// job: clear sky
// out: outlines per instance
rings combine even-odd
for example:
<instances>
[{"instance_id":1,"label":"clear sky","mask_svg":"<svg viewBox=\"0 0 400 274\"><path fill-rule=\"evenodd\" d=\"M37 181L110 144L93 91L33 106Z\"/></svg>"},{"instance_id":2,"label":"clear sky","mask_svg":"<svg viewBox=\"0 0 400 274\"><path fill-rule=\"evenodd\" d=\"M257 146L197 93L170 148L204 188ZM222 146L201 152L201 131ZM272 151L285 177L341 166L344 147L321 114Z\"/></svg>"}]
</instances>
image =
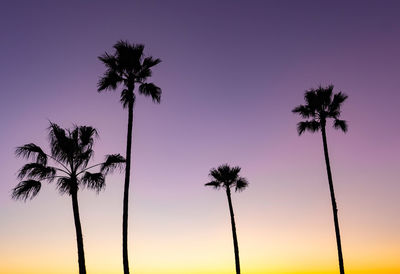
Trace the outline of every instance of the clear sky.
<instances>
[{"instance_id":1,"label":"clear sky","mask_svg":"<svg viewBox=\"0 0 400 274\"><path fill-rule=\"evenodd\" d=\"M243 274L272 273L338 273L336 245L329 193L320 134L296 136L297 117L290 112L293 107L302 103L304 90L321 85L334 84L336 89L350 95L343 107L343 118L349 121L349 133L328 129L328 139L341 228L345 266L348 274L400 274L400 184L399 180L400 94L400 2L394 1L158 1L137 1L2 1L0 5L0 126L0 273L75 273L78 267L71 201L68 196L60 196L53 185L44 185L36 199L24 203L10 200L11 189L17 184L16 173L25 161L14 158L15 147L32 141L46 148L48 119L65 127L84 124L95 126L101 135L95 146L97 162L110 153L125 153L127 114L119 102L119 92L98 94L95 85L105 68L97 58L120 39L145 44L145 53L164 60L154 70L153 81L163 89L161 105L154 105L149 98L138 98L135 110L129 242L131 268L139 274L224 274L234 272L234 258L227 200L223 192L206 188L209 169L223 163L239 165L251 184L246 191L233 195ZM122 273L121 239L123 174L108 176L106 190L98 195L84 190L79 197L88 273Z\"/></svg>"}]
</instances>

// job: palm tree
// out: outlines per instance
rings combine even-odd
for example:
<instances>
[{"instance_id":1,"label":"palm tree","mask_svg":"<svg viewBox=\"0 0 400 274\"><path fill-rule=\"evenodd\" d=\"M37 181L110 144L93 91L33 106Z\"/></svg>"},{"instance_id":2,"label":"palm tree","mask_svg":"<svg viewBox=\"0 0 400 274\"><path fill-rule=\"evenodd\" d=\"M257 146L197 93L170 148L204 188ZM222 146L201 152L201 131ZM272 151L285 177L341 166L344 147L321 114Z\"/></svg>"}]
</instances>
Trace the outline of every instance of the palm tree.
<instances>
[{"instance_id":1,"label":"palm tree","mask_svg":"<svg viewBox=\"0 0 400 274\"><path fill-rule=\"evenodd\" d=\"M231 197L231 188L235 188L235 191L242 191L248 186L248 182L245 178L238 176L241 169L240 167L235 167L231 168L229 165L225 164L220 166L216 169L215 168L211 169L209 175L213 180L205 184L205 186L211 186L217 189L221 188L221 187L225 188L227 196L231 221L233 241L235 258L236 273L240 274L240 270L239 251L234 215Z\"/></svg>"},{"instance_id":2,"label":"palm tree","mask_svg":"<svg viewBox=\"0 0 400 274\"><path fill-rule=\"evenodd\" d=\"M87 126L74 126L72 130L60 128L57 124L50 122L49 132L50 146L50 153L46 153L43 149L32 143L26 144L17 148L15 152L17 156L33 160L33 162L26 164L19 170L18 177L22 181L12 190L12 198L26 201L28 198L33 199L39 192L43 181L51 182L56 180L57 188L61 194L66 194L71 196L77 242L79 270L79 274L85 274L86 272L82 233L77 196L79 188L84 187L94 190L98 192L105 188L105 175L117 168L121 168L125 161L123 157L119 154L107 155L105 161L101 163L89 166L88 165L94 153L93 149L94 139L97 135L97 131L93 127ZM100 172L92 173L87 170L96 167L100 167ZM52 162L55 165L50 166L48 162Z\"/></svg>"},{"instance_id":3,"label":"palm tree","mask_svg":"<svg viewBox=\"0 0 400 274\"><path fill-rule=\"evenodd\" d=\"M334 119L333 128L342 130L343 132L347 132L348 127L346 121L339 119L341 114L341 104L349 97L341 92L333 94L334 85L330 85L324 88L320 86L319 88L306 91L304 97L306 104L295 107L292 111L293 113L297 113L303 118L309 120L302 121L297 124L297 130L299 135L303 134L306 131L314 132L321 131L323 144L326 167L329 185L332 206L337 245L340 273L344 274L344 267L341 243L336 201L334 191L331 171L328 150L326 131L326 123L327 119Z\"/></svg>"},{"instance_id":4,"label":"palm tree","mask_svg":"<svg viewBox=\"0 0 400 274\"><path fill-rule=\"evenodd\" d=\"M148 83L146 78L151 77L152 73L151 68L162 61L159 59L153 59L153 57L144 57L144 45L138 44L131 44L126 41L119 41L114 45L115 53L111 54L106 53L99 57L106 67L106 71L100 79L98 83L98 92L109 90L116 90L119 85L123 86L120 98L123 108L128 108L128 123L126 153L126 163L124 189L123 208L123 223L122 227L123 233L123 266L125 274L129 274L128 247L128 207L131 160L132 134L133 120L133 109L136 96L134 92L135 86L138 85L138 93L146 96L150 96L155 103L160 103L161 95L161 89L153 83Z\"/></svg>"}]
</instances>

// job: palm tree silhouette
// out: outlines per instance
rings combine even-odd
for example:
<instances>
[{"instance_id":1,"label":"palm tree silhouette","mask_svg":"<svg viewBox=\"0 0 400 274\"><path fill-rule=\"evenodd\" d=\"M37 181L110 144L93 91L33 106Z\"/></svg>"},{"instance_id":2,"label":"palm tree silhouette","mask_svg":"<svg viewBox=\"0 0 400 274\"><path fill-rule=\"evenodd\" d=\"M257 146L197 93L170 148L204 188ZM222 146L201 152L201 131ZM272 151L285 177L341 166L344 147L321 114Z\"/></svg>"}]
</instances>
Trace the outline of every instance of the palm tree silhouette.
<instances>
[{"instance_id":1,"label":"palm tree silhouette","mask_svg":"<svg viewBox=\"0 0 400 274\"><path fill-rule=\"evenodd\" d=\"M220 166L216 169L214 168L210 170L209 176L212 177L212 181L205 184L205 186L211 186L217 189L221 188L221 187L225 188L227 196L229 206L229 210L231 219L232 232L234 248L235 258L236 273L240 274L240 270L239 251L234 215L231 197L231 188L233 188L237 191L242 191L248 186L248 182L245 178L238 176L241 169L240 167L235 167L231 168L229 165L225 164Z\"/></svg>"},{"instance_id":2,"label":"palm tree silhouette","mask_svg":"<svg viewBox=\"0 0 400 274\"><path fill-rule=\"evenodd\" d=\"M115 51L114 55L106 53L99 57L106 67L106 71L98 82L98 91L111 90L116 90L119 85L123 85L123 89L121 93L120 100L124 108L128 107L128 126L127 135L126 158L125 180L124 185L123 212L123 266L125 274L129 274L128 249L128 206L131 160L132 133L133 119L133 109L136 96L134 92L135 86L138 85L138 93L146 96L150 96L155 103L160 103L161 95L161 89L153 83L149 83L145 80L152 75L151 68L162 61L159 59L153 59L153 57L144 57L143 51L145 45L137 44L131 44L126 41L118 41L114 46Z\"/></svg>"},{"instance_id":3,"label":"palm tree silhouette","mask_svg":"<svg viewBox=\"0 0 400 274\"><path fill-rule=\"evenodd\" d=\"M306 91L304 97L306 104L295 107L292 111L293 113L297 113L303 118L308 120L299 122L297 125L298 134L300 135L306 131L315 132L320 130L322 134L322 138L328 179L332 206L338 253L340 273L344 274L344 267L341 243L338 217L337 212L337 206L334 191L331 171L328 150L326 131L326 119L334 119L333 128L342 130L343 132L347 132L348 127L346 121L339 119L341 114L341 104L349 97L341 92L340 92L333 95L333 85L329 85L328 87L324 88L320 86L319 88Z\"/></svg>"},{"instance_id":4,"label":"palm tree silhouette","mask_svg":"<svg viewBox=\"0 0 400 274\"><path fill-rule=\"evenodd\" d=\"M87 126L74 126L72 130L60 128L57 124L50 122L49 132L50 146L50 154L45 153L43 149L32 143L26 144L17 148L15 152L17 156L34 160L33 162L26 164L19 170L18 177L22 181L12 190L12 198L26 201L28 198L33 199L39 192L43 181L51 182L55 180L60 194L67 194L71 196L77 242L79 271L80 274L86 273L82 231L79 213L78 200L77 194L80 187L94 190L98 192L105 187L105 175L117 168L121 168L125 161L123 157L119 154L107 155L105 161L101 163L89 166L88 165L94 153L93 149L94 139L97 135L97 131L93 127ZM87 170L95 167L100 167L100 172L92 173ZM54 162L53 166L48 165L49 161Z\"/></svg>"}]
</instances>

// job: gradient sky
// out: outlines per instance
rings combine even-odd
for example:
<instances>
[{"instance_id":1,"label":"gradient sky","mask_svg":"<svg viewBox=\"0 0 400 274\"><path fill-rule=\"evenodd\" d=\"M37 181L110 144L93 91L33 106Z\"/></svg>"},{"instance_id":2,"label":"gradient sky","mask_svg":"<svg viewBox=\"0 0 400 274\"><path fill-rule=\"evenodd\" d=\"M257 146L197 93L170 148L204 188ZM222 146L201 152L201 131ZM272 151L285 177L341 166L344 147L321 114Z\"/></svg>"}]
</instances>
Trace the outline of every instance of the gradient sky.
<instances>
[{"instance_id":1,"label":"gradient sky","mask_svg":"<svg viewBox=\"0 0 400 274\"><path fill-rule=\"evenodd\" d=\"M14 157L15 146L33 142L46 147L48 119L65 127L86 124L96 127L101 135L95 146L97 162L110 153L125 153L127 114L119 102L119 92L98 94L95 86L105 67L96 58L120 39L146 44L145 53L164 60L154 71L153 81L163 88L162 103L156 106L147 98L138 98L135 110L129 241L130 265L139 274L217 274L234 273L234 259L227 201L223 192L205 188L209 169L223 163L242 166L242 173L251 183L246 191L233 195L243 274L270 273L338 273L336 246L330 200L320 134L296 136L297 117L290 112L294 106L303 103L304 89L330 84L350 95L343 107L343 118L349 121L349 132L345 134L328 129L328 139L342 235L346 274L400 274L400 184L399 180L400 94L400 1L207 1L147 1L2 1L0 5L0 81L1 85L0 116L0 273L75 273L78 267L71 201L68 196L59 196L53 185L44 185L36 199L24 203L10 200L11 189L17 184L16 173L25 161ZM123 174L108 176L106 191L97 194L83 190L79 198L88 273L122 273L121 238Z\"/></svg>"}]
</instances>

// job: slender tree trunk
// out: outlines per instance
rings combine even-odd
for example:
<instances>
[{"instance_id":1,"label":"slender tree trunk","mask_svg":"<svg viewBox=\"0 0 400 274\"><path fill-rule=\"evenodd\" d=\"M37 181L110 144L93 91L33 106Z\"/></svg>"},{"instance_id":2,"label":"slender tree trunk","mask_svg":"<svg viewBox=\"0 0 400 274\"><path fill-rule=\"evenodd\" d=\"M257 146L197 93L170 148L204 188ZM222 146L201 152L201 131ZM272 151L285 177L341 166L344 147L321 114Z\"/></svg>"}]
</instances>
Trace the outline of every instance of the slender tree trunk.
<instances>
[{"instance_id":1,"label":"slender tree trunk","mask_svg":"<svg viewBox=\"0 0 400 274\"><path fill-rule=\"evenodd\" d=\"M72 201L73 211L76 234L77 243L78 255L79 273L82 274L86 274L85 260L84 253L83 240L81 224L80 220L78 203L77 194L77 190L76 190L71 193Z\"/></svg>"},{"instance_id":2,"label":"slender tree trunk","mask_svg":"<svg viewBox=\"0 0 400 274\"><path fill-rule=\"evenodd\" d=\"M125 181L124 186L123 209L123 250L123 262L124 274L129 274L128 248L128 212L129 190L130 177L131 157L132 136L133 118L133 99L128 104L128 124L127 137L126 158Z\"/></svg>"},{"instance_id":3,"label":"slender tree trunk","mask_svg":"<svg viewBox=\"0 0 400 274\"><path fill-rule=\"evenodd\" d=\"M236 232L236 228L233 209L231 198L231 194L229 186L228 188L227 186L226 190L228 201L230 214L231 220L232 232L234 248L235 258L236 274L240 274L240 270L239 251L238 242Z\"/></svg>"},{"instance_id":4,"label":"slender tree trunk","mask_svg":"<svg viewBox=\"0 0 400 274\"><path fill-rule=\"evenodd\" d=\"M326 136L325 125L323 124L321 129L324 149L324 153L325 159L328 178L331 198L332 206L334 221L336 237L338 253L339 265L340 270L340 274L344 274L344 266L342 252L340 233L338 217L337 210L338 212L335 196L333 185L332 177L329 158L328 151L327 140Z\"/></svg>"}]
</instances>

